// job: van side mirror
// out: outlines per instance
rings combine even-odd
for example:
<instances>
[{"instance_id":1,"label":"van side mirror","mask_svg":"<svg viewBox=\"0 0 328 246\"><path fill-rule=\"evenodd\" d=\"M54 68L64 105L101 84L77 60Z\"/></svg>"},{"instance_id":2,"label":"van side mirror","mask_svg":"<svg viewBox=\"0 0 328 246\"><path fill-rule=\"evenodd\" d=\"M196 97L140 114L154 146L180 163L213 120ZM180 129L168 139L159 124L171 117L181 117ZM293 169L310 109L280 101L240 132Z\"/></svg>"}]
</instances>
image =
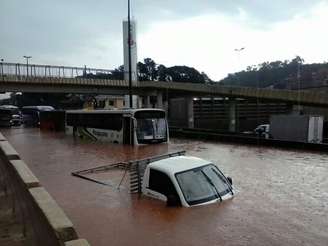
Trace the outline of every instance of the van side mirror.
<instances>
[{"instance_id":1,"label":"van side mirror","mask_svg":"<svg viewBox=\"0 0 328 246\"><path fill-rule=\"evenodd\" d=\"M227 179L230 184L231 186L233 182L232 183L232 178L231 177L227 177Z\"/></svg>"}]
</instances>

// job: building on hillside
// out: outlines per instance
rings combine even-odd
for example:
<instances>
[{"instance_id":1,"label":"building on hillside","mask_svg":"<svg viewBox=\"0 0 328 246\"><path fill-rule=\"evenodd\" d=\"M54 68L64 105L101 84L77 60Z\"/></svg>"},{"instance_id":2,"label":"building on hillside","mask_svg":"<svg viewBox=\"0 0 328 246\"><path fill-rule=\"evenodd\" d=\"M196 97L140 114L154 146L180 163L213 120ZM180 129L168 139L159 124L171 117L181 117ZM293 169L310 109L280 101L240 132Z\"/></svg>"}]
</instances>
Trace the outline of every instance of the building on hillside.
<instances>
[{"instance_id":1,"label":"building on hillside","mask_svg":"<svg viewBox=\"0 0 328 246\"><path fill-rule=\"evenodd\" d=\"M109 109L118 108L122 108L125 106L124 103L124 96L117 96L101 95L97 95L99 96L95 96L96 102L95 108L102 109Z\"/></svg>"}]
</instances>

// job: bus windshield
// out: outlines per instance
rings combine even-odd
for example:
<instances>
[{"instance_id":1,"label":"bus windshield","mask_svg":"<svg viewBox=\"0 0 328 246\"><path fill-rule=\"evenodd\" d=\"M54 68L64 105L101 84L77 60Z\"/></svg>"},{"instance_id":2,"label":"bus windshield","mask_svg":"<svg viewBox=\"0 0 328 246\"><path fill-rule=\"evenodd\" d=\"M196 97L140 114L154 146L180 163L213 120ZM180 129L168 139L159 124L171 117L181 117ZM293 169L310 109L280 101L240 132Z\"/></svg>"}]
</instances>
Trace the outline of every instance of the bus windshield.
<instances>
[{"instance_id":1,"label":"bus windshield","mask_svg":"<svg viewBox=\"0 0 328 246\"><path fill-rule=\"evenodd\" d=\"M167 125L164 112L158 111L160 112L140 112L136 113L136 117L137 121L136 131L137 139L139 143L159 142L163 142L166 141L167 137Z\"/></svg>"},{"instance_id":2,"label":"bus windshield","mask_svg":"<svg viewBox=\"0 0 328 246\"><path fill-rule=\"evenodd\" d=\"M157 140L166 138L166 132L167 128L166 125L166 120L164 119L137 119L137 136L138 140Z\"/></svg>"}]
</instances>

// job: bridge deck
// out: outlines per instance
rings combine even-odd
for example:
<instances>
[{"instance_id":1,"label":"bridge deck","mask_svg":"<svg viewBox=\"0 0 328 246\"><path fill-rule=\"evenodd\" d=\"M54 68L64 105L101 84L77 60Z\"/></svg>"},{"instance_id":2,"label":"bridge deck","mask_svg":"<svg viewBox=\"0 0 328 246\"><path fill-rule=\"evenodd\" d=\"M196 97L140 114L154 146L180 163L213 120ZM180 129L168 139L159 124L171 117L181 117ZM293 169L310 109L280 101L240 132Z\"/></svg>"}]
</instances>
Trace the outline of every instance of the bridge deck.
<instances>
[{"instance_id":1,"label":"bridge deck","mask_svg":"<svg viewBox=\"0 0 328 246\"><path fill-rule=\"evenodd\" d=\"M298 104L307 105L328 106L328 95L313 91L299 91L301 92L287 90L263 89L240 87L229 87L214 85L191 83L163 82L157 81L147 81L143 82L139 82L133 86L134 93L139 94L144 94L148 91L163 91L171 94L178 93L185 96L222 96L234 98L258 98L264 100L274 100L288 102ZM121 80L91 79L78 77L74 78L46 77L28 77L24 76L4 75L0 81L0 86L3 91L50 92L73 93L88 93L111 94L121 94L123 95L128 93L128 82Z\"/></svg>"}]
</instances>

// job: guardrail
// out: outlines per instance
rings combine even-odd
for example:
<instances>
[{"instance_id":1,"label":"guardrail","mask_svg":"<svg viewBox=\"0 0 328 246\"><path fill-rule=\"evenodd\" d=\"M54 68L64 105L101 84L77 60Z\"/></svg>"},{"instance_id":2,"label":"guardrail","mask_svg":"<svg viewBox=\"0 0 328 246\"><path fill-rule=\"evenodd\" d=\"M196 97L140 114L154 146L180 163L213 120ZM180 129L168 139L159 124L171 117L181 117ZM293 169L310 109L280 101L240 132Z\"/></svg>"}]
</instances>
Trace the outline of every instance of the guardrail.
<instances>
[{"instance_id":1,"label":"guardrail","mask_svg":"<svg viewBox=\"0 0 328 246\"><path fill-rule=\"evenodd\" d=\"M45 245L50 246L89 246L88 242L83 239L79 239L72 223L50 195L41 185L37 178L28 167L20 158L19 155L0 132L0 190L2 195L1 200L1 204L7 204L7 208L12 215L21 227L21 233L24 238L24 245L43 246Z\"/></svg>"},{"instance_id":2,"label":"guardrail","mask_svg":"<svg viewBox=\"0 0 328 246\"><path fill-rule=\"evenodd\" d=\"M198 139L215 141L224 142L228 142L244 144L248 144L260 146L266 146L287 148L292 149L296 149L311 150L323 152L328 152L328 143L325 142L321 143L299 142L274 139L270 139L262 138L258 137L258 136L240 133L226 132L216 130L197 128L188 128L174 127L170 127L170 136L174 137L193 138Z\"/></svg>"}]
</instances>

